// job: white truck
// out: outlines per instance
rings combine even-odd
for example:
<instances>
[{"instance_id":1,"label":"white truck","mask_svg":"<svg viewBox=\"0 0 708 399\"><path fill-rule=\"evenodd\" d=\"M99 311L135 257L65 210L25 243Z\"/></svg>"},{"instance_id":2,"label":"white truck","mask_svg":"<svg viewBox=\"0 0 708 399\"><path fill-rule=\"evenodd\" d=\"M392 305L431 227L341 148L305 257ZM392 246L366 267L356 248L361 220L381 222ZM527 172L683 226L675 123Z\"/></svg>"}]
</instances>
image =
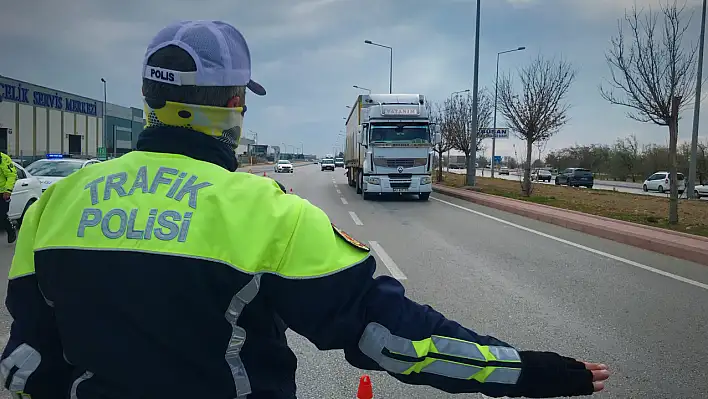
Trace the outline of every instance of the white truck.
<instances>
[{"instance_id":1,"label":"white truck","mask_svg":"<svg viewBox=\"0 0 708 399\"><path fill-rule=\"evenodd\" d=\"M417 194L420 200L428 200L432 189L431 173L433 158L433 147L440 138L433 132L423 94L369 94L358 96L352 108L346 123L345 165L347 169L348 183L366 200L373 196L391 193L404 194Z\"/></svg>"}]
</instances>

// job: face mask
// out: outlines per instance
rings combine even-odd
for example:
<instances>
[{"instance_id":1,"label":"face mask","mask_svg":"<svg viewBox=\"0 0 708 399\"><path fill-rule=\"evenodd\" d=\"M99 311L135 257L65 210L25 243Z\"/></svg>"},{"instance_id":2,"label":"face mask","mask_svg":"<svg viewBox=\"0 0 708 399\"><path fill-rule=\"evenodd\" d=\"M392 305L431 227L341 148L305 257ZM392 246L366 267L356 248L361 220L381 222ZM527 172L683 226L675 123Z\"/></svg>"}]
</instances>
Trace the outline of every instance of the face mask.
<instances>
[{"instance_id":1,"label":"face mask","mask_svg":"<svg viewBox=\"0 0 708 399\"><path fill-rule=\"evenodd\" d=\"M144 99L144 105L147 123L146 127L153 126L172 126L183 127L203 133L236 148L240 139L246 106L231 108L196 105L172 102L156 101L149 99Z\"/></svg>"}]
</instances>

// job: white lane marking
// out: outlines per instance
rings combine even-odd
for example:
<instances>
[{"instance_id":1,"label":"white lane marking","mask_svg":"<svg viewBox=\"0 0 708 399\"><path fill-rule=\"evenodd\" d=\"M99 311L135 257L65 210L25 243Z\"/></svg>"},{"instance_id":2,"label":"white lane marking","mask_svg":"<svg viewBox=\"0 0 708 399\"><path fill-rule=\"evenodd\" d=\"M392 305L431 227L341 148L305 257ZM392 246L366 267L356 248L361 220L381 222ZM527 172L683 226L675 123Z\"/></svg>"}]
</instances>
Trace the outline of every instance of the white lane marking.
<instances>
[{"instance_id":1,"label":"white lane marking","mask_svg":"<svg viewBox=\"0 0 708 399\"><path fill-rule=\"evenodd\" d=\"M338 189L336 190L338 194L341 194L341 190Z\"/></svg>"},{"instance_id":2,"label":"white lane marking","mask_svg":"<svg viewBox=\"0 0 708 399\"><path fill-rule=\"evenodd\" d=\"M403 272L398 268L396 264L393 260L386 252L380 244L376 241L368 241L371 247L381 260L389 271L392 277L398 280L406 280L407 278Z\"/></svg>"},{"instance_id":3,"label":"white lane marking","mask_svg":"<svg viewBox=\"0 0 708 399\"><path fill-rule=\"evenodd\" d=\"M564 244L615 260L623 263L679 281L707 290L708 290L708 284L706 284L677 275L658 269L624 258L595 249L560 238L523 226L477 211L446 201L437 198L431 197L431 199L474 214L480 216L535 234Z\"/></svg>"},{"instance_id":4,"label":"white lane marking","mask_svg":"<svg viewBox=\"0 0 708 399\"><path fill-rule=\"evenodd\" d=\"M340 197L340 199L344 205L348 205L348 201L343 197Z\"/></svg>"},{"instance_id":5,"label":"white lane marking","mask_svg":"<svg viewBox=\"0 0 708 399\"><path fill-rule=\"evenodd\" d=\"M356 225L361 226L363 225L362 221L359 218L354 211L349 211L349 213Z\"/></svg>"},{"instance_id":6,"label":"white lane marking","mask_svg":"<svg viewBox=\"0 0 708 399\"><path fill-rule=\"evenodd\" d=\"M336 188L339 186L335 183L334 186Z\"/></svg>"}]
</instances>

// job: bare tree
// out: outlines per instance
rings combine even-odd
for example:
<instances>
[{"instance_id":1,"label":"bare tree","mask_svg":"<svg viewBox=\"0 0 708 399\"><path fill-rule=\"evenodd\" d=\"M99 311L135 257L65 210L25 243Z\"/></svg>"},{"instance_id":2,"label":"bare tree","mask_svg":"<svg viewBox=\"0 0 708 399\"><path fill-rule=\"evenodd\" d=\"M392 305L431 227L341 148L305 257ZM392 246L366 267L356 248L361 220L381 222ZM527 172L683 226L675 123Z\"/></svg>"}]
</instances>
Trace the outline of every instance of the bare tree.
<instances>
[{"instance_id":1,"label":"bare tree","mask_svg":"<svg viewBox=\"0 0 708 399\"><path fill-rule=\"evenodd\" d=\"M633 182L636 182L636 171L641 155L641 150L636 135L632 135L623 139L618 138L612 149L613 170L612 171L614 177L620 177L625 181L627 176L631 176Z\"/></svg>"},{"instance_id":2,"label":"bare tree","mask_svg":"<svg viewBox=\"0 0 708 399\"><path fill-rule=\"evenodd\" d=\"M482 144L484 137L478 134L473 148L471 141L471 135L472 129L489 125L491 123L493 110L493 102L490 95L486 89L480 89L478 96L478 123L473 123L472 116L472 110L473 104L471 95L463 96L459 96L446 100L444 109L446 117L450 118L451 132L450 140L452 147L464 153L466 165L470 156L483 149Z\"/></svg>"},{"instance_id":3,"label":"bare tree","mask_svg":"<svg viewBox=\"0 0 708 399\"><path fill-rule=\"evenodd\" d=\"M612 47L606 55L611 77L608 88L600 87L601 96L612 104L621 105L629 108L628 117L640 122L649 122L662 126L668 126L669 134L670 203L669 208L669 223L678 223L677 150L679 112L692 104L692 94L696 72L696 60L697 46L684 46L684 35L689 27L691 18L684 16L685 4L679 7L675 1L662 5L660 13L652 12L651 7L646 14L634 6L618 24L618 34L611 41ZM625 34L625 23L629 28L629 33ZM662 17L662 26L658 26L659 17Z\"/></svg>"},{"instance_id":4,"label":"bare tree","mask_svg":"<svg viewBox=\"0 0 708 399\"><path fill-rule=\"evenodd\" d=\"M543 166L544 162L542 155L546 148L548 143L548 140L540 140L533 144L536 146L539 154L538 159L541 163Z\"/></svg>"},{"instance_id":5,"label":"bare tree","mask_svg":"<svg viewBox=\"0 0 708 399\"><path fill-rule=\"evenodd\" d=\"M450 139L452 126L450 126L450 119L445 117L445 113L443 108L440 104L430 105L429 112L430 120L434 125L436 130L440 135L440 142L436 144L433 148L437 155L439 160L437 174L437 181L440 182L443 180L443 159L444 153L448 151L453 147Z\"/></svg>"},{"instance_id":6,"label":"bare tree","mask_svg":"<svg viewBox=\"0 0 708 399\"><path fill-rule=\"evenodd\" d=\"M546 141L562 127L568 120L567 112L569 105L565 103L565 98L576 75L575 71L571 64L563 60L547 59L540 55L527 66L519 69L518 73L521 84L520 94L516 94L513 80L509 74L500 78L499 85L499 97L500 112L507 120L510 128L518 137L526 142L526 153L524 159L524 175L522 189L524 195L530 196L532 191L531 175L532 151L534 143Z\"/></svg>"}]
</instances>

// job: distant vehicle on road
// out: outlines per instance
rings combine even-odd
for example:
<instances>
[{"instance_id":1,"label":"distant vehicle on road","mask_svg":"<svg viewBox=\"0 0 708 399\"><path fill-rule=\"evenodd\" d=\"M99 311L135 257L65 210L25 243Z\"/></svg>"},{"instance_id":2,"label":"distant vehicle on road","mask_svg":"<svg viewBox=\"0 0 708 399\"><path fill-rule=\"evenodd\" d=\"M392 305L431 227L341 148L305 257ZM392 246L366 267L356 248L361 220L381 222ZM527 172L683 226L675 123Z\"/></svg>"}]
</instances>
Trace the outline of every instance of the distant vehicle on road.
<instances>
[{"instance_id":1,"label":"distant vehicle on road","mask_svg":"<svg viewBox=\"0 0 708 399\"><path fill-rule=\"evenodd\" d=\"M499 175L510 175L510 171L508 167L501 167L499 171Z\"/></svg>"},{"instance_id":2,"label":"distant vehicle on road","mask_svg":"<svg viewBox=\"0 0 708 399\"><path fill-rule=\"evenodd\" d=\"M567 185L573 187L578 187L583 186L588 188L592 188L594 183L594 178L590 170L582 168L567 168L558 174L555 179L555 185Z\"/></svg>"},{"instance_id":3,"label":"distant vehicle on road","mask_svg":"<svg viewBox=\"0 0 708 399\"><path fill-rule=\"evenodd\" d=\"M277 173L294 173L294 169L292 164L291 161L287 160L279 160L274 166L274 171Z\"/></svg>"},{"instance_id":4,"label":"distant vehicle on road","mask_svg":"<svg viewBox=\"0 0 708 399\"><path fill-rule=\"evenodd\" d=\"M27 210L33 203L37 201L43 192L42 187L38 179L29 173L17 163L13 162L17 172L17 179L12 192L8 214L9 220L13 222L19 227Z\"/></svg>"},{"instance_id":5,"label":"distant vehicle on road","mask_svg":"<svg viewBox=\"0 0 708 399\"><path fill-rule=\"evenodd\" d=\"M330 158L326 158L322 160L321 165L321 171L329 170L334 171L335 169L335 163L334 159Z\"/></svg>"},{"instance_id":6,"label":"distant vehicle on road","mask_svg":"<svg viewBox=\"0 0 708 399\"><path fill-rule=\"evenodd\" d=\"M335 158L334 163L335 161L335 167L339 167L344 168L345 165L344 160L343 158L337 157L339 158Z\"/></svg>"},{"instance_id":7,"label":"distant vehicle on road","mask_svg":"<svg viewBox=\"0 0 708 399\"><path fill-rule=\"evenodd\" d=\"M708 185L696 185L694 189L694 193L696 198L699 199L702 197L708 197Z\"/></svg>"},{"instance_id":8,"label":"distant vehicle on road","mask_svg":"<svg viewBox=\"0 0 708 399\"><path fill-rule=\"evenodd\" d=\"M669 191L670 187L669 172L665 172L657 172L648 177L644 182L642 188L644 192L651 191L657 191L661 193ZM686 184L684 175L681 173L677 173L677 181L678 193L681 194L685 191L685 186Z\"/></svg>"},{"instance_id":9,"label":"distant vehicle on road","mask_svg":"<svg viewBox=\"0 0 708 399\"><path fill-rule=\"evenodd\" d=\"M546 181L550 183L552 179L552 175L550 171L544 169L540 169L533 172L531 179L533 181Z\"/></svg>"},{"instance_id":10,"label":"distant vehicle on road","mask_svg":"<svg viewBox=\"0 0 708 399\"><path fill-rule=\"evenodd\" d=\"M81 159L65 158L60 154L47 154L47 159L41 159L34 162L27 167L26 171L38 179L42 187L42 191L46 191L49 186L54 183L85 167L102 162L96 159Z\"/></svg>"}]
</instances>

